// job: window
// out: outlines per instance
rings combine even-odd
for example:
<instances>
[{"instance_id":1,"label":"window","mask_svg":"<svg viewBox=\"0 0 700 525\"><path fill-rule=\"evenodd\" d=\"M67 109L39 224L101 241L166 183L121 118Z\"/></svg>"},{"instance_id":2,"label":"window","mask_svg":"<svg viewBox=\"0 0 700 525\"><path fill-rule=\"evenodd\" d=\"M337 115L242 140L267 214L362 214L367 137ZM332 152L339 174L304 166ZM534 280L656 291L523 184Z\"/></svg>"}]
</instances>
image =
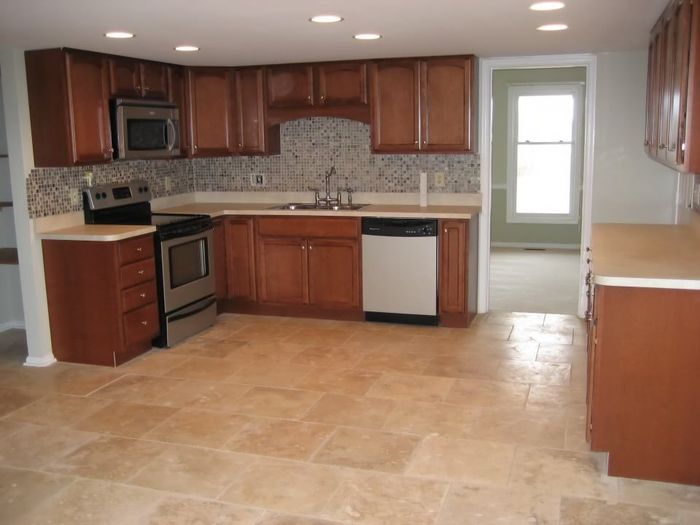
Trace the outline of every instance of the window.
<instances>
[{"instance_id":1,"label":"window","mask_svg":"<svg viewBox=\"0 0 700 525\"><path fill-rule=\"evenodd\" d=\"M509 126L507 184L507 221L513 223L544 223L573 224L579 221L580 179L581 157L580 151L581 141L580 117L581 113L582 85L561 84L556 85L514 86L509 87L509 106L508 110Z\"/></svg>"}]
</instances>

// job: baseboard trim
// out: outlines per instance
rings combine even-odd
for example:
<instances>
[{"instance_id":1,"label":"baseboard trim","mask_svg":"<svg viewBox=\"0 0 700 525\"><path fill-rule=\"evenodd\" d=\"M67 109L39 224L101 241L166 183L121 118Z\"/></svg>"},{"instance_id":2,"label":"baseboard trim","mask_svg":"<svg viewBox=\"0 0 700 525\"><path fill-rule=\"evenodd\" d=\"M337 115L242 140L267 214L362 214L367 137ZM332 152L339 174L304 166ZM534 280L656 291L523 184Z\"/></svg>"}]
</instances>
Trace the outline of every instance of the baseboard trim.
<instances>
[{"instance_id":1,"label":"baseboard trim","mask_svg":"<svg viewBox=\"0 0 700 525\"><path fill-rule=\"evenodd\" d=\"M36 357L32 356L28 356L24 362L24 366L31 367L46 367L51 365L56 362L56 358L52 356Z\"/></svg>"},{"instance_id":2,"label":"baseboard trim","mask_svg":"<svg viewBox=\"0 0 700 525\"><path fill-rule=\"evenodd\" d=\"M521 243L499 242L491 242L490 244L491 248L520 248L525 249L529 248L540 249L550 249L573 250L580 250L580 244L568 244L546 243Z\"/></svg>"},{"instance_id":3,"label":"baseboard trim","mask_svg":"<svg viewBox=\"0 0 700 525\"><path fill-rule=\"evenodd\" d=\"M15 329L25 329L25 325L23 321L8 321L10 322L0 323L0 333L8 330Z\"/></svg>"}]
</instances>

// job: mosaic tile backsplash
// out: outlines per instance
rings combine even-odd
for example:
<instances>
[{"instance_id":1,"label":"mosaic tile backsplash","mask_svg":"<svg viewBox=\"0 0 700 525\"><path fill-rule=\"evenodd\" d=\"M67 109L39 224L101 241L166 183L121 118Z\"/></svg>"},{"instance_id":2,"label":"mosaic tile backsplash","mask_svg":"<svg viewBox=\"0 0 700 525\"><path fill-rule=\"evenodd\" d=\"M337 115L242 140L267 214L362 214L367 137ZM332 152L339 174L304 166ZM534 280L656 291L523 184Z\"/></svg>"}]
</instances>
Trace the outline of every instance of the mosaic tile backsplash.
<instances>
[{"instance_id":1,"label":"mosaic tile backsplash","mask_svg":"<svg viewBox=\"0 0 700 525\"><path fill-rule=\"evenodd\" d=\"M239 157L160 161L132 161L86 167L33 169L27 180L27 188L30 216L40 217L82 210L82 203L71 205L70 192L84 186L84 171L93 171L95 184L143 179L150 183L155 198L196 191L305 191L312 187L322 187L324 174L333 164L338 172L331 182L332 189L350 187L357 192L382 192L387 193L418 192L419 172L429 173L429 191L447 193L479 192L480 187L479 174L480 166L478 156L454 154L446 155L377 155L371 153L369 126L359 122L333 118L309 118L284 123L281 128L281 154L273 156ZM445 182L444 187L435 187L432 176L436 173L444 173ZM265 186L252 186L251 175L265 175ZM166 191L165 177L170 177L170 189Z\"/></svg>"}]
</instances>

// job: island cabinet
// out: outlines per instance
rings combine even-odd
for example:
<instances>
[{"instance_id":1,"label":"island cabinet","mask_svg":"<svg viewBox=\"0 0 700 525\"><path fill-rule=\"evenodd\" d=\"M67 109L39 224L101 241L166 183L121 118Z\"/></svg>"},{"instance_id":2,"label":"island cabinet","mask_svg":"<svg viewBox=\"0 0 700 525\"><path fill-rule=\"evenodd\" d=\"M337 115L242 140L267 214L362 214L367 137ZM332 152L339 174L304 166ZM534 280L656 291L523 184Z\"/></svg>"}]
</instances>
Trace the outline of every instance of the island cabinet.
<instances>
[{"instance_id":1,"label":"island cabinet","mask_svg":"<svg viewBox=\"0 0 700 525\"><path fill-rule=\"evenodd\" d=\"M161 63L140 61L124 57L114 57L107 58L109 73L110 97L140 98L167 99L169 94L168 87L168 65Z\"/></svg>"},{"instance_id":2,"label":"island cabinet","mask_svg":"<svg viewBox=\"0 0 700 525\"><path fill-rule=\"evenodd\" d=\"M152 340L159 334L159 322L153 236L147 235L121 241L110 242L88 241L46 240L42 242L53 353L59 361L114 366L150 349Z\"/></svg>"},{"instance_id":3,"label":"island cabinet","mask_svg":"<svg viewBox=\"0 0 700 525\"><path fill-rule=\"evenodd\" d=\"M475 62L474 56L419 59L383 60L373 62L370 67L371 132L373 151L378 152L398 153L415 152L474 152L476 148L475 139L476 111Z\"/></svg>"},{"instance_id":4,"label":"island cabinet","mask_svg":"<svg viewBox=\"0 0 700 525\"><path fill-rule=\"evenodd\" d=\"M476 314L476 234L477 222L475 218L469 220L445 219L439 221L438 288L438 299L440 323L442 326L457 327L467 327Z\"/></svg>"},{"instance_id":5,"label":"island cabinet","mask_svg":"<svg viewBox=\"0 0 700 525\"><path fill-rule=\"evenodd\" d=\"M355 218L313 218L261 217L257 219L256 252L258 301L264 305L290 306L305 307L305 311L342 310L361 314L360 221Z\"/></svg>"},{"instance_id":6,"label":"island cabinet","mask_svg":"<svg viewBox=\"0 0 700 525\"><path fill-rule=\"evenodd\" d=\"M588 433L592 450L609 452L608 471L610 475L698 485L700 481L700 384L697 376L700 369L700 324L697 320L697 313L700 309L700 291L689 290L596 285L589 335Z\"/></svg>"},{"instance_id":7,"label":"island cabinet","mask_svg":"<svg viewBox=\"0 0 700 525\"><path fill-rule=\"evenodd\" d=\"M700 171L700 7L690 0L672 0L668 5L652 29L649 44L647 84L646 127L644 142L645 150L651 158L668 166L675 170L694 173Z\"/></svg>"},{"instance_id":8,"label":"island cabinet","mask_svg":"<svg viewBox=\"0 0 700 525\"><path fill-rule=\"evenodd\" d=\"M25 54L30 115L35 167L67 166L98 163L111 161L113 152L111 138L108 102L108 75L104 57L94 53L63 49L28 51Z\"/></svg>"}]
</instances>

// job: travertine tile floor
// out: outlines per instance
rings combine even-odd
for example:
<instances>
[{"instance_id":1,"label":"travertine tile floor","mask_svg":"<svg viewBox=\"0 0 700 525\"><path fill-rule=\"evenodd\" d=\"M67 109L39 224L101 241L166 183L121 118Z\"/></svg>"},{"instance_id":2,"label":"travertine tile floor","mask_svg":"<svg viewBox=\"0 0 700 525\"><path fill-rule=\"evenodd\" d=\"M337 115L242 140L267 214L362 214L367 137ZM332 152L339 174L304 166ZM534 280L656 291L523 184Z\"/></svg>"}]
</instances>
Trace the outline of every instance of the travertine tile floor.
<instances>
[{"instance_id":1,"label":"travertine tile floor","mask_svg":"<svg viewBox=\"0 0 700 525\"><path fill-rule=\"evenodd\" d=\"M21 331L0 333L0 524L210 524L327 525L337 523L382 524L700 524L700 488L613 478L604 475L605 455L589 452L584 436L585 402L585 336L582 322L569 316L495 313L479 318L469 330L226 315L211 329L174 349L154 351L116 369L64 364L38 370L20 366L26 352Z\"/></svg>"}]
</instances>

